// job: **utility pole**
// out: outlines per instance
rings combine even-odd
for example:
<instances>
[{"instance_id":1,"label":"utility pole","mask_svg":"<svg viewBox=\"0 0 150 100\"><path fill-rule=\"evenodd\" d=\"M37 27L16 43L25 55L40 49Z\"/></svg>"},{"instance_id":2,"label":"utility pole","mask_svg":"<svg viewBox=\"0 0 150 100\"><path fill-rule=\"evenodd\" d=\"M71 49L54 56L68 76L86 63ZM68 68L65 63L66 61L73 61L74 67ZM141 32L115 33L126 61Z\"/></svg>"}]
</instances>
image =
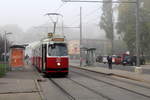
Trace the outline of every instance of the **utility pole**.
<instances>
[{"instance_id":1,"label":"utility pole","mask_svg":"<svg viewBox=\"0 0 150 100\"><path fill-rule=\"evenodd\" d=\"M136 3L136 53L137 59L136 60L137 64L136 62L137 65L135 66L140 67L140 51L139 46L140 48L140 44L139 35L140 37L139 28L139 0L137 0Z\"/></svg>"},{"instance_id":2,"label":"utility pole","mask_svg":"<svg viewBox=\"0 0 150 100\"><path fill-rule=\"evenodd\" d=\"M82 7L80 7L80 26L78 27L79 26L69 27L63 27L66 28L79 28L80 30L80 67L82 67L83 60L82 62L83 58L82 60L82 46L83 48L82 41Z\"/></svg>"},{"instance_id":3,"label":"utility pole","mask_svg":"<svg viewBox=\"0 0 150 100\"><path fill-rule=\"evenodd\" d=\"M56 28L56 22L52 23L54 24L53 34L55 34Z\"/></svg>"},{"instance_id":4,"label":"utility pole","mask_svg":"<svg viewBox=\"0 0 150 100\"><path fill-rule=\"evenodd\" d=\"M80 67L82 67L82 46L83 48L82 43L82 7L80 7Z\"/></svg>"},{"instance_id":5,"label":"utility pole","mask_svg":"<svg viewBox=\"0 0 150 100\"><path fill-rule=\"evenodd\" d=\"M6 69L7 65L6 66L7 60L6 62L7 57L6 59L7 53L6 49L7 47L6 48L7 44L6 41L7 43L6 38L6 32L5 30L4 37L4 59L5 67L5 71L6 73Z\"/></svg>"}]
</instances>

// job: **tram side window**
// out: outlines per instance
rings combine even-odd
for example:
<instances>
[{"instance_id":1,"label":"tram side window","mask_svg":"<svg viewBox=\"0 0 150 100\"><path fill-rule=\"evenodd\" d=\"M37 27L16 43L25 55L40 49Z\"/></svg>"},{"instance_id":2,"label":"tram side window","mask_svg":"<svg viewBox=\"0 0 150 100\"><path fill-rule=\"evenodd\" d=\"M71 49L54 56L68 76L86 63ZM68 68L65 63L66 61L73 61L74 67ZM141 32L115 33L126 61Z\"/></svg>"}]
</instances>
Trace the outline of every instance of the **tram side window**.
<instances>
[{"instance_id":1,"label":"tram side window","mask_svg":"<svg viewBox=\"0 0 150 100\"><path fill-rule=\"evenodd\" d=\"M49 57L50 56L67 56L67 48L66 44L55 44L53 45L49 45L48 50Z\"/></svg>"}]
</instances>

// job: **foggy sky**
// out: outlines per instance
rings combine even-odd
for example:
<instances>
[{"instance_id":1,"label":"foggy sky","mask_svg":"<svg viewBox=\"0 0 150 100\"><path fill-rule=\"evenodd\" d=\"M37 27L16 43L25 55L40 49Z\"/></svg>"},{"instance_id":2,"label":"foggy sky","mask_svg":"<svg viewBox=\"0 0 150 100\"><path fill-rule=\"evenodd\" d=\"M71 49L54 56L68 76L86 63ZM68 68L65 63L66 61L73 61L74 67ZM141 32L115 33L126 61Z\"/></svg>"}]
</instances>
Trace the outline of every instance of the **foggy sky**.
<instances>
[{"instance_id":1,"label":"foggy sky","mask_svg":"<svg viewBox=\"0 0 150 100\"><path fill-rule=\"evenodd\" d=\"M8 25L15 25L19 27L20 27L21 31L20 32L22 33L17 32L12 35L13 39L17 39L17 36L20 35L23 40L24 37L28 38L28 35L31 34L30 38L32 39L32 32L34 30L38 31L37 30L39 29L33 29L31 32L31 28L35 27L36 26L40 26L46 23L51 23L50 19L46 16L43 16L47 13L52 12L58 12L62 14L64 18L64 25L67 26L79 26L79 14L80 6L82 6L83 10L83 37L88 38L100 38L98 37L104 38L104 32L99 28L98 24L100 20L100 16L102 12L100 8L101 8L101 4L97 3L67 3L63 4L64 3L60 0L0 0L0 13L1 11L0 20L0 26L2 27L2 30L7 30L7 28L3 29L3 27L7 26ZM79 38L79 30L77 29L65 29L65 30L67 34L65 34L69 37ZM21 41L21 39L18 39L14 41ZM8 29L8 31L12 31L12 29ZM35 35L35 31L33 32ZM73 31L73 32L70 31L74 30Z\"/></svg>"}]
</instances>

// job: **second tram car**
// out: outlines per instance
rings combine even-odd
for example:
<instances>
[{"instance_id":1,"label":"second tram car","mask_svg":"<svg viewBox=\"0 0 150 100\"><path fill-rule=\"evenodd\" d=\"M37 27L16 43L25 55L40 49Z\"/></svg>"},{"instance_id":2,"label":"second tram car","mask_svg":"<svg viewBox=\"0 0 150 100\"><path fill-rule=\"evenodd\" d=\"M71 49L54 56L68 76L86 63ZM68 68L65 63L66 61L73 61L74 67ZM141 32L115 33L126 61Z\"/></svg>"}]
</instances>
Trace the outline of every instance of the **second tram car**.
<instances>
[{"instance_id":1,"label":"second tram car","mask_svg":"<svg viewBox=\"0 0 150 100\"><path fill-rule=\"evenodd\" d=\"M44 39L41 41L34 47L32 53L33 51L32 63L35 67L36 66L39 71L44 73L47 74L59 74L68 75L69 63L68 53L67 44L65 40L64 36L55 35L51 34L49 38L45 39Z\"/></svg>"}]
</instances>

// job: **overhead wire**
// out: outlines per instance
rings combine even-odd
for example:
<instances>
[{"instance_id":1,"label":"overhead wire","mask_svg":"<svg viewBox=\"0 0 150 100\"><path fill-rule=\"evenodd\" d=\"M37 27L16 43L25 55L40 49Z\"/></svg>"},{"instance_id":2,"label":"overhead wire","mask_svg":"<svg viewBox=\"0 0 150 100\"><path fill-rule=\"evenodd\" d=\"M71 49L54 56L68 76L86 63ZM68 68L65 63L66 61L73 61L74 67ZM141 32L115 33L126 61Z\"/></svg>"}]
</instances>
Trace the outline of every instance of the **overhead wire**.
<instances>
[{"instance_id":1,"label":"overhead wire","mask_svg":"<svg viewBox=\"0 0 150 100\"><path fill-rule=\"evenodd\" d=\"M99 7L99 8L93 10L89 13L85 15L85 17L90 16L92 16L90 15L96 12L96 11L102 8L103 7Z\"/></svg>"},{"instance_id":2,"label":"overhead wire","mask_svg":"<svg viewBox=\"0 0 150 100\"><path fill-rule=\"evenodd\" d=\"M67 5L67 2L63 2L55 11L56 12L60 10L60 8L63 8L66 3Z\"/></svg>"},{"instance_id":3,"label":"overhead wire","mask_svg":"<svg viewBox=\"0 0 150 100\"><path fill-rule=\"evenodd\" d=\"M84 19L86 19L88 18L87 17L95 15L93 14L95 13L100 9L103 7L100 7L96 9L87 14L86 14ZM86 22L90 20L91 22L91 19L89 19L87 20L84 21ZM95 19L98 17L94 18Z\"/></svg>"},{"instance_id":4,"label":"overhead wire","mask_svg":"<svg viewBox=\"0 0 150 100\"><path fill-rule=\"evenodd\" d=\"M84 19L89 17L90 16L94 15L94 13L95 13L100 9L103 7L100 7L95 9L83 16ZM76 17L76 19L70 24L68 25L71 26L76 23L77 23L80 17L80 15L79 13ZM64 7L64 4L65 6L67 2L63 2L55 11L57 12L62 8ZM93 19L92 20L99 18L97 17ZM87 22L88 21L89 23L89 20L85 21Z\"/></svg>"},{"instance_id":5,"label":"overhead wire","mask_svg":"<svg viewBox=\"0 0 150 100\"><path fill-rule=\"evenodd\" d=\"M95 12L103 7L99 7L99 8L93 10L89 13L88 13L82 17L84 18L84 19L90 16L94 13L97 13ZM79 21L80 15L79 13L76 18L77 18L77 19L73 21L70 25L74 24L76 21L76 24L78 19Z\"/></svg>"},{"instance_id":6,"label":"overhead wire","mask_svg":"<svg viewBox=\"0 0 150 100\"><path fill-rule=\"evenodd\" d=\"M70 25L69 23L70 26L77 22L79 20L80 16L80 14L77 15L75 21L74 19Z\"/></svg>"}]
</instances>

